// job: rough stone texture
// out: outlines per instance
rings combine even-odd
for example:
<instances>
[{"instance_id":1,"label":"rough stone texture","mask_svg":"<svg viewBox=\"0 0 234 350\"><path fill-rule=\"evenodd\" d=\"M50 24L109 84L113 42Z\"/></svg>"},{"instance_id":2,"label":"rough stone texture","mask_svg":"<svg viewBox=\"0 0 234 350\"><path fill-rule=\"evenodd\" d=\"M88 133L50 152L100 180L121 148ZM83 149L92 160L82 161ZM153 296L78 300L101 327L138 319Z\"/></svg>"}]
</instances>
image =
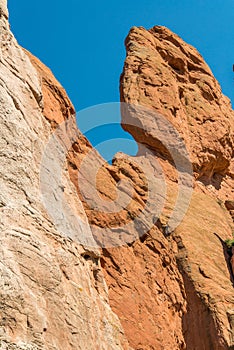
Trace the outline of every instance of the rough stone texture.
<instances>
[{"instance_id":1,"label":"rough stone texture","mask_svg":"<svg viewBox=\"0 0 234 350\"><path fill-rule=\"evenodd\" d=\"M103 249L101 262L109 289L110 304L119 317L131 346L135 349L209 349L222 350L234 346L233 331L233 279L229 257L225 245L224 240L232 235L233 226L231 218L223 202L233 197L232 119L228 116L233 114L229 102L221 93L219 86L199 54L175 35L164 28L153 29L163 34L153 51L145 37L154 39L154 35L141 28L133 28L127 40L127 56L121 82L121 93L122 101L133 104L140 103L163 114L182 134L194 165L195 177L199 180L194 184L195 188L187 214L179 227L168 236L165 227L174 205L178 189L178 175L167 153L158 141L150 120L144 119L138 114L139 129L130 128L126 125L133 116L123 109L123 124L139 143L148 145L155 155L146 153L140 144L138 157L128 157L118 153L115 157L112 166L104 164L98 155L94 154L88 161L88 171L82 175L87 178L95 167L101 167L96 180L87 183L85 188L86 196L81 198L93 232L99 242L107 242L96 234L96 227L102 227L102 233L111 226L111 242L116 244L119 231L128 244L122 247ZM162 104L158 98L157 81L159 86L165 81L164 91L165 96L178 92L178 83L175 79L174 69L165 62L157 61L159 46L171 45L165 38L169 36L172 43L179 39L181 44L177 53L183 61L189 54L200 62L202 77L204 68L216 89L213 93L219 93L219 101L210 102L202 95L202 91L195 86L196 96L205 111L213 111L215 120L214 129L207 131L204 124L195 124L192 130L187 120L189 113L184 111L183 104L179 105L178 115L182 115L184 119L180 120L165 108L166 102L173 107L175 101L166 96ZM160 171L164 172L168 189L163 212L159 219L146 235L141 232L144 225L128 227L126 237L124 225L132 221L144 207L149 194L146 178L150 174L157 177ZM89 207L89 198L97 187L101 196L110 201L116 199L116 185L121 180L129 180L132 186L133 192L121 187L119 192L124 191L129 203L118 212L107 214L99 208L98 196L93 198L93 207ZM75 149L71 157L70 175L79 192L77 181L81 158L86 158L86 152L82 146ZM154 97L147 100L142 96L150 84L141 90L144 80L151 76L155 78ZM223 151L221 159L215 157L204 166L204 153L215 154ZM216 126L226 133L227 143L223 144L216 131ZM145 76L137 65L139 56L141 64L145 67ZM209 135L209 150L205 150L203 143ZM159 74L157 68L159 63L162 67ZM182 88L190 90L185 82ZM189 108L196 109L190 101ZM142 237L132 242L132 237ZM216 113L219 107L219 119ZM163 169L157 166L158 161ZM142 129L148 131L143 134ZM214 103L215 107L209 104Z\"/></svg>"},{"instance_id":2,"label":"rough stone texture","mask_svg":"<svg viewBox=\"0 0 234 350\"><path fill-rule=\"evenodd\" d=\"M143 28L133 27L126 40L127 56L121 81L121 98L125 102L147 106L159 112L175 126L185 140L194 166L195 176L205 181L217 181L220 175L227 173L233 156L234 124L234 116L229 99L222 94L220 87L206 63L196 49L185 43L176 35L166 28L157 26L148 31ZM126 125L126 129L131 132L137 141L146 143L160 154L160 150L154 130L150 130L150 120L138 118L148 132L135 132Z\"/></svg>"},{"instance_id":3,"label":"rough stone texture","mask_svg":"<svg viewBox=\"0 0 234 350\"><path fill-rule=\"evenodd\" d=\"M133 135L137 142L146 144L154 153L145 152L141 145L137 158L117 153L112 166L105 163L84 137L76 130L77 138L68 152L67 163L63 175L65 185L63 189L73 211L84 219L77 235L94 236L98 242L116 244L128 242L121 247L98 249L84 247L71 238L63 236L55 226L41 202L39 184L39 168L44 148L52 132L57 126L70 118L72 130L76 129L73 107L60 84L56 81L49 69L33 56L19 47L9 30L5 0L1 2L1 56L0 77L1 153L0 174L1 182L0 205L1 252L0 267L1 278L0 299L1 303L0 338L0 349L28 350L53 349L91 349L180 350L225 350L234 348L234 298L231 262L223 240L232 236L233 222L229 213L233 198L234 165L233 158L233 114L228 99L223 96L217 82L197 51L165 28L156 27L148 31L142 28L133 28L126 41L127 56L121 81L121 101L135 104L139 103L160 113L176 127L184 139L190 153L197 181L187 214L179 227L168 233L166 226L174 205L178 190L178 175L166 149L160 143L150 121L139 116L137 122L147 132L124 125ZM167 187L166 196L162 192L159 197L165 200L164 208L158 220L154 223L151 217L124 228L136 218L146 205L148 197L157 192L156 185L150 188L147 179L156 179L164 174ZM110 214L105 211L117 197L117 183L122 202ZM90 200L96 188L105 204L101 211L98 195ZM89 180L96 167L100 167L95 181ZM52 174L55 182L54 196L61 190L56 182L56 174ZM123 113L123 125L133 115ZM84 180L84 188L80 189L79 174ZM141 234L148 223L151 228L148 233ZM156 210L160 203L159 198L154 204ZM87 160L87 168L83 167L83 160ZM127 181L131 184L132 190L126 185ZM80 198L76 195L75 185Z\"/></svg>"},{"instance_id":4,"label":"rough stone texture","mask_svg":"<svg viewBox=\"0 0 234 350\"><path fill-rule=\"evenodd\" d=\"M0 16L2 17L6 17L4 18L8 19L8 13L7 4L7 0L0 0Z\"/></svg>"},{"instance_id":5,"label":"rough stone texture","mask_svg":"<svg viewBox=\"0 0 234 350\"><path fill-rule=\"evenodd\" d=\"M51 73L41 65L37 72L26 53L18 45L9 29L7 18L6 2L1 0L0 7L1 11L0 26L1 39L0 62L0 127L1 131L0 150L0 177L1 181L0 202L0 277L0 348L12 350L69 349L129 349L118 318L112 311L108 303L108 294L100 265L100 253L96 250L88 251L58 231L44 208L40 198L39 175L41 157L55 122L60 122L73 112L73 108L60 84L53 78ZM68 184L64 191L74 198L73 209L86 217L81 203L78 199L72 184ZM90 229L87 222L82 228L87 234ZM64 178L68 180L68 173L65 169Z\"/></svg>"},{"instance_id":6,"label":"rough stone texture","mask_svg":"<svg viewBox=\"0 0 234 350\"><path fill-rule=\"evenodd\" d=\"M106 280L110 290L109 293L111 305L120 318L131 345L135 349L228 349L228 344L233 344L230 337L231 327L226 313L233 311L233 289L231 271L227 263L229 258L224 251L223 239L231 235L230 220L228 216L216 201L204 194L194 193L189 210L183 222L177 230L167 238L164 237L162 229L154 229L147 235L129 247L107 249L103 251L102 265L106 271Z\"/></svg>"},{"instance_id":7,"label":"rough stone texture","mask_svg":"<svg viewBox=\"0 0 234 350\"><path fill-rule=\"evenodd\" d=\"M134 26L126 40L127 55L120 83L121 100L130 104L141 105L160 113L175 126L182 136L189 151L197 181L194 185L195 189L188 211L182 223L170 236L165 238L163 234L163 226L158 223L156 228L129 247L107 249L103 251L102 264L106 272L106 280L110 290L110 303L119 316L128 338L134 349L220 349L230 349L234 346L233 325L234 302L233 293L233 278L229 256L223 240L232 236L233 224L224 204L225 200L233 200L233 130L234 116L228 99L222 95L219 85L198 52L166 28L156 27L148 31ZM176 196L176 175L170 159L158 139L151 120L123 109L123 127L132 134L139 144L146 144L154 153L164 170L169 190L166 206L168 211L159 218L163 224L173 204L172 198ZM139 119L134 121L138 128L128 126L133 117ZM147 157L139 146L139 156Z\"/></svg>"},{"instance_id":8,"label":"rough stone texture","mask_svg":"<svg viewBox=\"0 0 234 350\"><path fill-rule=\"evenodd\" d=\"M229 212L234 222L234 200L226 200L225 202L225 206Z\"/></svg>"}]
</instances>

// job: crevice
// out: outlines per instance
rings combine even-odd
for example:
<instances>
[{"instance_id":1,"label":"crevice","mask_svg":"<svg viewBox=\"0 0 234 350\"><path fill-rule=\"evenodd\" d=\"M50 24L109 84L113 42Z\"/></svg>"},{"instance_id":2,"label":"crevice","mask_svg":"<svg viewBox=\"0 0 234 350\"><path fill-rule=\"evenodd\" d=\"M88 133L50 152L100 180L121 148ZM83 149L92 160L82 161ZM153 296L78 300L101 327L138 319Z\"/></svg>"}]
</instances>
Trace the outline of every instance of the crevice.
<instances>
[{"instance_id":1,"label":"crevice","mask_svg":"<svg viewBox=\"0 0 234 350\"><path fill-rule=\"evenodd\" d=\"M233 287L234 287L234 275L232 269L231 261L232 253L232 249L227 247L227 244L221 238L217 233L214 233L214 234L219 240L221 244L223 249L223 253L228 270L229 274L229 277Z\"/></svg>"},{"instance_id":2,"label":"crevice","mask_svg":"<svg viewBox=\"0 0 234 350\"><path fill-rule=\"evenodd\" d=\"M209 303L210 296L207 294L203 296L196 292L196 288L195 288L194 283L190 278L188 274L179 266L182 276L186 295L187 305L186 311L182 317L182 328L187 350L226 350L231 349L227 343L224 339L222 335L218 335L216 321L214 316L205 299L206 298Z\"/></svg>"},{"instance_id":3,"label":"crevice","mask_svg":"<svg viewBox=\"0 0 234 350\"><path fill-rule=\"evenodd\" d=\"M219 329L215 315L210 307L212 300L212 296L208 293L203 293L199 292L195 283L190 275L191 269L186 250L180 238L176 240L179 251L177 258L176 256L177 265L182 277L187 305L186 309L183 313L182 318L182 330L187 350L227 350L233 349L232 345L230 347L222 334L216 331ZM226 261L230 275L230 278L233 283L233 276L231 272L229 257L227 253L227 248L225 242L215 233L214 233L222 244ZM209 278L205 274L204 277ZM198 270L202 273L202 271ZM232 343L231 338L230 341Z\"/></svg>"}]
</instances>

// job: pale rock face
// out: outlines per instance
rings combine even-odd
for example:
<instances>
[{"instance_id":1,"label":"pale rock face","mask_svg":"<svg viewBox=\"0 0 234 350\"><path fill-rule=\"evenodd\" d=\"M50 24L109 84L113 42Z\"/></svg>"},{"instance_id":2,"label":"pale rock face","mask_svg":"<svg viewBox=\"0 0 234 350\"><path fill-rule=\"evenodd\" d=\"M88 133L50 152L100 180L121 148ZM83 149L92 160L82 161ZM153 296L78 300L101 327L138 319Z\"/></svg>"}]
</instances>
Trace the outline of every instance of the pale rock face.
<instances>
[{"instance_id":1,"label":"pale rock face","mask_svg":"<svg viewBox=\"0 0 234 350\"><path fill-rule=\"evenodd\" d=\"M8 18L8 13L7 4L7 0L0 0L0 13L2 17L2 15L7 18Z\"/></svg>"},{"instance_id":2,"label":"pale rock face","mask_svg":"<svg viewBox=\"0 0 234 350\"><path fill-rule=\"evenodd\" d=\"M129 349L117 316L112 311L108 303L108 294L101 270L98 251L89 251L89 259L82 257L86 250L58 231L52 222L41 201L40 184L40 164L45 146L52 131L50 123L43 114L44 104L41 78L31 62L29 57L18 44L9 30L7 16L6 1L1 1L0 97L0 127L1 131L0 148L0 177L1 181L0 204L0 273L1 277L0 284L1 315L0 326L0 348L21 350L58 349ZM83 214L85 224L83 230L89 230L83 207L76 195L73 185L68 183L66 192L75 199L72 203L75 211ZM64 179L69 178L65 170Z\"/></svg>"}]
</instances>

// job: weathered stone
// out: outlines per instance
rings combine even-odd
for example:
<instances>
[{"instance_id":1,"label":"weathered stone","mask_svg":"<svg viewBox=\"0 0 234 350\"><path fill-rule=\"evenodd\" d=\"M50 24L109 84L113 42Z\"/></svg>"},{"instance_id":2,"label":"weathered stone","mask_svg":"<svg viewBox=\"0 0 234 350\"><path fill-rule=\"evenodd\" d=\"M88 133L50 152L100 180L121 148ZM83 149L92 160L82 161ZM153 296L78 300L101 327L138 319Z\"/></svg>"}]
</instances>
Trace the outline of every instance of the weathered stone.
<instances>
[{"instance_id":1,"label":"weathered stone","mask_svg":"<svg viewBox=\"0 0 234 350\"><path fill-rule=\"evenodd\" d=\"M123 127L130 132L139 144L147 144L163 168L168 188L167 200L165 205L166 211L161 218L162 226L157 223L158 229L153 229L139 241L128 247L111 248L103 252L103 265L106 272L106 280L110 290L110 303L119 316L131 345L136 349L227 349L234 344L232 335L233 329L228 312L233 309L233 277L224 240L232 236L232 223L228 213L220 203L226 199L233 198L233 112L228 99L222 95L219 85L199 53L166 28L155 27L148 31L134 26L126 40L127 55L120 84L121 100L131 106L123 109ZM166 238L164 228L178 190L176 183L178 176L167 149L160 142L150 113L131 113L132 105L145 107L159 113L177 129L184 140L192 161L195 176L199 181L195 183L195 191L192 197L188 211L178 228ZM139 146L139 156L148 157ZM165 129L165 138L170 136ZM151 164L155 162L151 156ZM139 127L132 127L131 123Z\"/></svg>"},{"instance_id":2,"label":"weathered stone","mask_svg":"<svg viewBox=\"0 0 234 350\"><path fill-rule=\"evenodd\" d=\"M0 0L0 14L1 18L3 16L6 18L8 18L8 13L7 4L7 0Z\"/></svg>"},{"instance_id":3,"label":"weathered stone","mask_svg":"<svg viewBox=\"0 0 234 350\"><path fill-rule=\"evenodd\" d=\"M231 237L233 222L223 203L233 199L234 162L233 157L233 114L228 99L222 95L219 85L198 52L166 28L155 27L148 31L143 28L133 28L126 41L127 55L121 81L121 100L127 103L144 106L162 115L178 132L188 149L197 181L185 216L178 227L171 231L168 222L176 203L179 187L176 167L152 123L152 114L133 114L123 107L123 124L140 145L137 158L117 153L112 165L106 164L76 127L73 107L64 90L47 67L29 53L19 47L8 28L6 2L0 1L1 14L0 119L1 126L0 168L1 188L0 197L1 229L0 262L1 284L0 345L2 349L71 349L151 349L176 350L182 349L227 350L234 346L233 326L233 278L224 240ZM68 149L67 162L63 170L63 189L54 170L48 166L50 183L45 185L52 188L53 204L61 190L70 206L64 209L64 217L59 227L48 213L41 199L40 169L45 149L53 131L70 119L70 125L62 140ZM60 228L67 228L76 213L83 220L76 237L64 235ZM116 205L117 211L99 210L100 200L96 194L107 201L105 209L110 209L117 196L116 187L120 180L119 192L121 201ZM92 246L82 245L76 238L84 237L95 239L104 247L102 251ZM150 215L141 218L149 198L159 194L159 198L149 208ZM137 119L138 129L126 124L133 117ZM96 166L100 168L94 182L89 180ZM81 192L79 185L79 175L87 180ZM161 200L164 205L158 218L156 214ZM69 149L69 138L74 134L76 138ZM165 137L173 140L173 135L167 135L167 130L163 130ZM167 186L164 194L162 179ZM154 183L150 188L149 179ZM86 159L87 167L82 166Z\"/></svg>"},{"instance_id":4,"label":"weathered stone","mask_svg":"<svg viewBox=\"0 0 234 350\"><path fill-rule=\"evenodd\" d=\"M121 97L122 101L132 104L140 104L160 113L175 126L184 140L189 151L193 165L196 178L206 181L218 182L219 174L223 175L227 174L233 157L234 123L234 114L229 99L222 94L220 87L209 68L195 48L187 44L183 40L166 28L157 26L149 30L133 27L126 40L127 57L125 63L120 85ZM125 124L124 128L131 133L137 141L148 145L160 156L165 156L165 151L161 148L153 129L151 120L147 117L143 120L140 116L134 115L145 127L135 131L131 127ZM123 117L123 126L126 121Z\"/></svg>"},{"instance_id":5,"label":"weathered stone","mask_svg":"<svg viewBox=\"0 0 234 350\"><path fill-rule=\"evenodd\" d=\"M43 153L52 131L53 125L69 117L74 110L68 98L58 82L53 78L49 70L35 60L38 70L36 70L27 54L20 48L10 31L7 22L6 1L1 1L1 15L0 110L0 127L1 131L0 148L0 176L1 180L0 203L0 276L0 301L1 305L0 322L0 349L30 350L49 349L129 349L118 318L112 311L108 302L108 294L100 265L100 253L94 250L90 252L91 256L89 262L84 259L85 249L58 230L47 213L41 200L40 181L40 170ZM63 191L73 197L73 210L83 215L84 221L83 229L88 233L90 229L81 202L77 199L74 186L69 183ZM64 178L69 180L68 171L64 170Z\"/></svg>"}]
</instances>

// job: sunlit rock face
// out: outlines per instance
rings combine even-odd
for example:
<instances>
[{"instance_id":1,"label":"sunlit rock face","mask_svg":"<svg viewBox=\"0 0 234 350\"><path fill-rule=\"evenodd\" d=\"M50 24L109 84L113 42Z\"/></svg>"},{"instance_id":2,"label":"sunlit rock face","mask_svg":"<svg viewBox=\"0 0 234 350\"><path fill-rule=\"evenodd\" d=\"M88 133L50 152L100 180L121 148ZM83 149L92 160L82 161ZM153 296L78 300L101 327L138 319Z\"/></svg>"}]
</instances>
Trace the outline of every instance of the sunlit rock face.
<instances>
[{"instance_id":1,"label":"sunlit rock face","mask_svg":"<svg viewBox=\"0 0 234 350\"><path fill-rule=\"evenodd\" d=\"M7 4L7 0L0 0L0 13L1 17L4 16L2 17L8 18L8 13Z\"/></svg>"},{"instance_id":2,"label":"sunlit rock face","mask_svg":"<svg viewBox=\"0 0 234 350\"><path fill-rule=\"evenodd\" d=\"M136 349L229 349L233 344L233 275L230 262L230 253L227 249L224 240L232 237L233 225L231 205L234 193L233 142L234 116L229 99L222 94L220 87L206 63L196 49L187 44L183 40L166 28L157 26L149 30L133 27L126 40L126 59L120 81L121 101L129 105L122 108L122 121L124 129L131 133L139 145L138 157L148 158L152 166L157 161L162 167L167 185L167 199L159 221L144 237L127 247L107 249L103 254L103 265L106 272L106 280L110 290L110 301L113 308L119 316L131 345ZM160 128L158 115L179 132L189 154L194 176L194 190L187 213L178 227L168 235L166 223L170 217L170 211L176 205L174 201L178 192L178 169L166 146L172 135L171 129ZM131 176L135 188L139 182L137 174ZM225 206L229 202L229 213Z\"/></svg>"},{"instance_id":3,"label":"sunlit rock face","mask_svg":"<svg viewBox=\"0 0 234 350\"><path fill-rule=\"evenodd\" d=\"M0 1L1 50L0 77L0 115L1 141L0 241L1 300L0 349L88 349L153 349L224 350L234 347L234 312L232 260L224 241L232 236L233 224L232 216L233 188L233 113L228 99L222 95L219 85L199 53L166 28L156 26L150 30L133 27L126 40L127 54L120 82L121 100L127 104L122 106L123 127L131 133L140 146L136 158L117 153L112 165L106 164L77 128L74 116L74 108L64 90L47 67L18 45L9 29L6 1ZM191 168L178 169L178 160L169 153L175 140L191 162ZM62 144L67 152L63 168L61 185L53 159ZM52 135L60 130L60 138L50 163L43 160ZM65 199L62 208L57 205L61 194ZM177 225L171 226L172 218L176 211ZM184 176L192 170L192 183ZM74 226L76 216L83 220ZM110 210L113 201L118 211ZM89 181L97 169L95 181ZM83 188L79 188L81 176ZM100 211L99 204L104 203Z\"/></svg>"},{"instance_id":4,"label":"sunlit rock face","mask_svg":"<svg viewBox=\"0 0 234 350\"><path fill-rule=\"evenodd\" d=\"M1 305L0 322L0 349L29 350L42 349L129 349L128 344L117 316L112 311L108 302L108 293L101 269L99 250L90 249L87 257L86 250L74 240L68 238L60 232L52 221L41 200L40 179L40 172L42 155L56 122L61 122L75 111L65 92L49 70L38 62L38 67L18 44L8 28L6 1L0 1L0 33L1 37L0 64L0 152L1 156L0 169L1 186L0 197L0 273L1 277L0 300ZM65 193L74 198L73 209L83 215L83 229L87 234L90 230L82 204L77 198L74 186L67 182ZM69 180L68 172L64 171L64 179Z\"/></svg>"},{"instance_id":5,"label":"sunlit rock face","mask_svg":"<svg viewBox=\"0 0 234 350\"><path fill-rule=\"evenodd\" d=\"M219 176L228 172L233 155L234 125L234 114L229 99L222 94L220 86L214 77L210 69L196 49L186 43L179 37L168 29L163 27L156 26L149 30L142 28L132 28L126 40L127 56L121 81L121 94L123 102L135 103L149 107L163 114L177 129L185 140L190 153L196 177L206 180L215 181ZM154 131L135 134L132 130L133 136L138 140L146 143L160 153ZM147 120L143 120L146 125Z\"/></svg>"}]
</instances>

